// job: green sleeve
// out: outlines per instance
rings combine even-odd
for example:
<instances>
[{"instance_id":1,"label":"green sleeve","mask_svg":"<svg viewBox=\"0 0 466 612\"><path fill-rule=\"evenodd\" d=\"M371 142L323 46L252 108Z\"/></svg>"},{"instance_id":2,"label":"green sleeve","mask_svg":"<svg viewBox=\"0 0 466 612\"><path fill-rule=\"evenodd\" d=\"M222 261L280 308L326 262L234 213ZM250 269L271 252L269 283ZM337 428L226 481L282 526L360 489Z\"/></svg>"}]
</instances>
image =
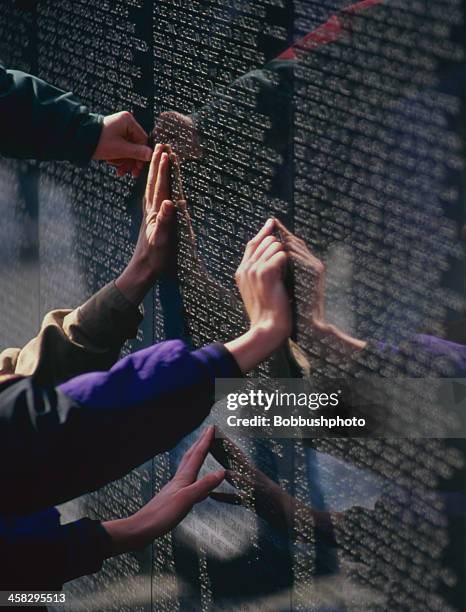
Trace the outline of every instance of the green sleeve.
<instances>
[{"instance_id":1,"label":"green sleeve","mask_svg":"<svg viewBox=\"0 0 466 612\"><path fill-rule=\"evenodd\" d=\"M6 157L45 160L68 160L78 165L85 165L90 161L98 142L102 127L102 117L92 113L75 98L71 92L64 92L33 76L16 70L6 70L0 63L0 154Z\"/></svg>"}]
</instances>

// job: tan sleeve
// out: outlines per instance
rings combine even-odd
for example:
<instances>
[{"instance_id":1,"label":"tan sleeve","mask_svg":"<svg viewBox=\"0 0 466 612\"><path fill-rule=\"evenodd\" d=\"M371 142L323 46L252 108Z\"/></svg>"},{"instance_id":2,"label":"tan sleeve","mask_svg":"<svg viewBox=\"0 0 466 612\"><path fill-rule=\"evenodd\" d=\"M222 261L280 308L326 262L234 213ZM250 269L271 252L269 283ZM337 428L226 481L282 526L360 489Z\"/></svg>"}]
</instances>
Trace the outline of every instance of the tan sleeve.
<instances>
[{"instance_id":1,"label":"tan sleeve","mask_svg":"<svg viewBox=\"0 0 466 612\"><path fill-rule=\"evenodd\" d=\"M128 339L136 336L139 323L143 319L140 310L125 298L112 282L99 291L80 307L74 310L53 310L44 317L39 334L22 349L7 349L0 354L1 374L14 374L34 377L41 385L53 385L85 372L99 370L105 370L112 366L118 358L123 344Z\"/></svg>"},{"instance_id":2,"label":"tan sleeve","mask_svg":"<svg viewBox=\"0 0 466 612\"><path fill-rule=\"evenodd\" d=\"M19 354L22 350L18 348L8 348L1 352L0 353L0 376L5 377L15 374L16 365Z\"/></svg>"}]
</instances>

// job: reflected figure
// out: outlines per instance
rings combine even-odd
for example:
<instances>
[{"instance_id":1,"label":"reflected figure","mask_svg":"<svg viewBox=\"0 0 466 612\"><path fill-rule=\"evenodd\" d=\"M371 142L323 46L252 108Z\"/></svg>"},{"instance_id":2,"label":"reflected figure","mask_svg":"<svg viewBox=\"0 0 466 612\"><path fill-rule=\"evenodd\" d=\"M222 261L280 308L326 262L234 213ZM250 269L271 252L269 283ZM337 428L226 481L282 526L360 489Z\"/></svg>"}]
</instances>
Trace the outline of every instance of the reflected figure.
<instances>
[{"instance_id":1,"label":"reflected figure","mask_svg":"<svg viewBox=\"0 0 466 612\"><path fill-rule=\"evenodd\" d=\"M397 346L381 342L374 342L370 339L355 338L336 326L327 322L325 311L325 265L311 253L305 242L287 229L281 222L277 221L276 226L289 258L294 296L295 322L294 339L299 348L299 355L305 355L305 374L312 374L315 367L322 368L327 378L337 378L354 372L355 368L364 371L364 353L370 351L372 356L379 356L380 371L372 369L370 372L387 376L389 372L386 364L392 361L397 363L405 373L423 372L445 377L460 378L466 376L466 349L464 345L426 334L413 334L409 340Z\"/></svg>"},{"instance_id":2,"label":"reflected figure","mask_svg":"<svg viewBox=\"0 0 466 612\"><path fill-rule=\"evenodd\" d=\"M398 345L356 338L327 321L325 309L325 264L310 251L305 242L287 229L283 223L275 219L275 229L289 257L289 286L292 293L294 328L292 337L291 352L301 367L304 375L313 374L317 367L328 378L338 378L353 373L355 368L365 372L364 361L367 352L378 358L380 370L372 369L372 373L389 375L389 363L397 363L405 373L437 372L437 376L460 378L466 376L466 346L427 334L412 334L410 339ZM240 316L242 311L241 303L235 293L224 288L208 273L196 248L196 239L184 196L178 202L182 248L179 256L188 257L193 264L193 269L189 269L189 277L182 277L187 271L184 266L179 266L181 283L198 283L206 288L206 298L215 297L235 308ZM173 154L172 158L176 172L176 182L178 193L184 194L177 156ZM182 256L183 248L187 251Z\"/></svg>"},{"instance_id":3,"label":"reflected figure","mask_svg":"<svg viewBox=\"0 0 466 612\"><path fill-rule=\"evenodd\" d=\"M261 518L283 534L291 537L297 518L315 529L329 541L334 542L333 527L341 522L343 514L336 512L317 511L307 505L300 502L290 495L259 469L252 462L231 439L218 432L220 437L215 438L209 450L214 457L226 470L225 475L226 480L235 487L237 491L233 493L223 492L214 492L210 494L211 498L219 502L237 505L244 505L255 511Z\"/></svg>"}]
</instances>

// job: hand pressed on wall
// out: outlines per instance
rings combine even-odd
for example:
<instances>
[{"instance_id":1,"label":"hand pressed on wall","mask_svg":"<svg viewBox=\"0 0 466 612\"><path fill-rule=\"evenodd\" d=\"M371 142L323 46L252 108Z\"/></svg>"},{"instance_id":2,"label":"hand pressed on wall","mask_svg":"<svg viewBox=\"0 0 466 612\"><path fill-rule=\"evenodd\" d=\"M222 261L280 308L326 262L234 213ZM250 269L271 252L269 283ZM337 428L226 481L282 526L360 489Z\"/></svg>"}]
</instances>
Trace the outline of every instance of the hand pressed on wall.
<instances>
[{"instance_id":1,"label":"hand pressed on wall","mask_svg":"<svg viewBox=\"0 0 466 612\"><path fill-rule=\"evenodd\" d=\"M225 473L223 469L205 475L197 481L199 472L208 453L215 433L214 426L209 426L183 457L175 475L160 491L157 495L137 512L128 518L108 522L103 524L111 540L110 556L143 548L172 529L182 521L194 505L202 501L223 481Z\"/></svg>"},{"instance_id":2,"label":"hand pressed on wall","mask_svg":"<svg viewBox=\"0 0 466 612\"><path fill-rule=\"evenodd\" d=\"M174 276L176 272L176 222L175 205L169 199L171 190L170 185L169 159L170 149L167 145L158 144L154 150L148 175L145 193L142 205L143 209L142 220L137 243L131 260L116 282L118 288L132 303L139 303L156 280L165 277Z\"/></svg>"},{"instance_id":3,"label":"hand pressed on wall","mask_svg":"<svg viewBox=\"0 0 466 612\"><path fill-rule=\"evenodd\" d=\"M274 234L276 219L269 219L257 234L247 243L242 260L235 274L235 279L252 327L259 326L265 329L275 329L277 337L280 337L280 341L288 336L291 331L291 316L289 298L283 282L283 278L287 259L282 242Z\"/></svg>"}]
</instances>

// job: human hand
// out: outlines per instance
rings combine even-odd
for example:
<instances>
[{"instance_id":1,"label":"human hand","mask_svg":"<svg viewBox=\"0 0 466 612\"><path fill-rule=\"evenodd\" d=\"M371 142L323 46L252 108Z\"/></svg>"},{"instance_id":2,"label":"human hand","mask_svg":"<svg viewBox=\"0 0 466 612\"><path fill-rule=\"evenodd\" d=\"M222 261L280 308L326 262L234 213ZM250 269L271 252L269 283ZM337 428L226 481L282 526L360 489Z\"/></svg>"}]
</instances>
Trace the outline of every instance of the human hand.
<instances>
[{"instance_id":1,"label":"human hand","mask_svg":"<svg viewBox=\"0 0 466 612\"><path fill-rule=\"evenodd\" d=\"M247 507L254 511L274 528L283 533L290 534L294 527L297 519L305 521L325 535L331 535L333 526L341 521L343 514L336 512L317 511L298 501L254 465L246 455L227 437L214 439L210 451L214 458L225 468L225 480L234 486L236 490L232 492L210 492L210 498L222 503Z\"/></svg>"},{"instance_id":2,"label":"human hand","mask_svg":"<svg viewBox=\"0 0 466 612\"><path fill-rule=\"evenodd\" d=\"M169 143L181 160L193 160L202 158L204 155L204 151L200 143L200 138L193 119L188 115L184 115L174 111L167 111L160 114L153 132L155 142Z\"/></svg>"},{"instance_id":3,"label":"human hand","mask_svg":"<svg viewBox=\"0 0 466 612\"><path fill-rule=\"evenodd\" d=\"M313 255L304 241L288 230L280 221L275 220L276 227L285 250L289 257L290 266L295 278L295 284L301 295L300 303L306 305L306 312L297 314L305 314L305 325L314 327L320 330L325 330L327 326L325 319L325 267L322 261Z\"/></svg>"},{"instance_id":4,"label":"human hand","mask_svg":"<svg viewBox=\"0 0 466 612\"><path fill-rule=\"evenodd\" d=\"M274 234L275 220L270 218L254 238L248 242L241 262L235 274L235 279L250 322L249 331L224 346L232 353L243 373L251 370L268 357L290 335L292 327L291 307L283 279L287 258L281 242Z\"/></svg>"},{"instance_id":5,"label":"human hand","mask_svg":"<svg viewBox=\"0 0 466 612\"><path fill-rule=\"evenodd\" d=\"M107 161L115 167L119 177L130 171L134 177L139 176L145 162L150 161L152 153L151 148L147 146L148 136L130 112L124 111L104 117L101 135L92 159Z\"/></svg>"},{"instance_id":6,"label":"human hand","mask_svg":"<svg viewBox=\"0 0 466 612\"><path fill-rule=\"evenodd\" d=\"M129 518L108 522L103 525L109 535L112 542L111 555L140 549L146 546L178 525L195 505L205 499L224 479L225 469L210 473L197 480L200 469L207 455L215 433L214 426L207 427L199 438L184 455L175 475L161 490L154 498Z\"/></svg>"},{"instance_id":7,"label":"human hand","mask_svg":"<svg viewBox=\"0 0 466 612\"><path fill-rule=\"evenodd\" d=\"M306 245L305 241L297 237L284 226L280 221L276 219L275 224L288 257L294 285L294 292L299 295L299 300L296 300L296 332L298 343L301 338L306 338L302 345L320 343L322 355L332 353L334 361L341 363L342 358L353 356L365 348L367 343L349 335L337 327L327 322L325 314L325 267L322 261L315 256Z\"/></svg>"},{"instance_id":8,"label":"human hand","mask_svg":"<svg viewBox=\"0 0 466 612\"><path fill-rule=\"evenodd\" d=\"M133 303L139 303L152 285L158 278L176 275L176 209L170 198L169 154L170 150L168 146L158 144L153 153L148 175L145 194L143 200L143 214L137 243L132 258L125 270L116 281L117 288Z\"/></svg>"},{"instance_id":9,"label":"human hand","mask_svg":"<svg viewBox=\"0 0 466 612\"><path fill-rule=\"evenodd\" d=\"M259 327L268 331L272 331L278 345L291 333L291 314L289 298L284 285L283 278L287 257L282 243L274 234L276 219L269 219L254 238L248 242L241 262L235 274L235 279L243 301L252 328Z\"/></svg>"}]
</instances>

